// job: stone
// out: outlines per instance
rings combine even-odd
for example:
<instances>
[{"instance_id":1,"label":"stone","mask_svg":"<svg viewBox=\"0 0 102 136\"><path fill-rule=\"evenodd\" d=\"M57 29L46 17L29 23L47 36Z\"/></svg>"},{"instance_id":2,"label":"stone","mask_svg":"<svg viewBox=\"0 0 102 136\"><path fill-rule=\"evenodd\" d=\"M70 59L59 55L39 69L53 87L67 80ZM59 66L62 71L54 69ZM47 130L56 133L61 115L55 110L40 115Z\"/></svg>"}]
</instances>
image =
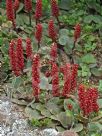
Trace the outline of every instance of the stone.
<instances>
[{"instance_id":1,"label":"stone","mask_svg":"<svg viewBox=\"0 0 102 136\"><path fill-rule=\"evenodd\" d=\"M60 133L56 136L78 136L78 134L74 131L70 130L66 130L68 131L65 131L61 133Z\"/></svg>"}]
</instances>

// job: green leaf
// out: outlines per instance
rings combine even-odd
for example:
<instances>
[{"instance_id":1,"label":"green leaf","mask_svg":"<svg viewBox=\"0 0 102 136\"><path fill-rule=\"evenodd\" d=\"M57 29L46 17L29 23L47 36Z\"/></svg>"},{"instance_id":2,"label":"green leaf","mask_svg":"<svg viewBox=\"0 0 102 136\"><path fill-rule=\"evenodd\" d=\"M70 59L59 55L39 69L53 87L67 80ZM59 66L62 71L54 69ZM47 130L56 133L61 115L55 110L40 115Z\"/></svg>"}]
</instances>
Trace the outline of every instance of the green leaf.
<instances>
[{"instance_id":1,"label":"green leaf","mask_svg":"<svg viewBox=\"0 0 102 136\"><path fill-rule=\"evenodd\" d=\"M101 93L102 91L102 80L100 80L99 83L99 87L98 88Z\"/></svg>"},{"instance_id":2,"label":"green leaf","mask_svg":"<svg viewBox=\"0 0 102 136\"><path fill-rule=\"evenodd\" d=\"M75 112L79 111L78 110L78 106L75 102L70 99L65 99L64 102L64 109L67 111L69 111L68 108L68 104L71 104L73 108L72 108L74 111ZM69 115L73 116L72 113L72 112L69 112ZM67 113L68 115L68 112Z\"/></svg>"},{"instance_id":3,"label":"green leaf","mask_svg":"<svg viewBox=\"0 0 102 136\"><path fill-rule=\"evenodd\" d=\"M47 109L43 109L42 111L41 109L41 114L46 117L49 117L50 119L51 114Z\"/></svg>"},{"instance_id":4,"label":"green leaf","mask_svg":"<svg viewBox=\"0 0 102 136\"><path fill-rule=\"evenodd\" d=\"M61 36L66 35L66 37L69 33L68 29L61 29L59 32L59 33Z\"/></svg>"},{"instance_id":5,"label":"green leaf","mask_svg":"<svg viewBox=\"0 0 102 136\"><path fill-rule=\"evenodd\" d=\"M24 6L24 4L20 2L20 5L18 10L17 11L18 14L23 8Z\"/></svg>"},{"instance_id":6,"label":"green leaf","mask_svg":"<svg viewBox=\"0 0 102 136\"><path fill-rule=\"evenodd\" d=\"M22 78L20 77L16 77L12 80L12 84L14 88L18 88L21 84L22 82Z\"/></svg>"},{"instance_id":7,"label":"green leaf","mask_svg":"<svg viewBox=\"0 0 102 136\"><path fill-rule=\"evenodd\" d=\"M102 70L101 70L97 68L92 68L91 71L92 74L97 77L102 77Z\"/></svg>"},{"instance_id":8,"label":"green leaf","mask_svg":"<svg viewBox=\"0 0 102 136\"><path fill-rule=\"evenodd\" d=\"M61 112L61 110L59 106L53 102L48 101L46 108L53 114L55 115Z\"/></svg>"},{"instance_id":9,"label":"green leaf","mask_svg":"<svg viewBox=\"0 0 102 136\"><path fill-rule=\"evenodd\" d=\"M30 59L27 60L26 68L31 68L32 64Z\"/></svg>"},{"instance_id":10,"label":"green leaf","mask_svg":"<svg viewBox=\"0 0 102 136\"><path fill-rule=\"evenodd\" d=\"M73 4L72 0L61 0L59 4L60 8L68 10L68 8L69 10L72 4Z\"/></svg>"},{"instance_id":11,"label":"green leaf","mask_svg":"<svg viewBox=\"0 0 102 136\"><path fill-rule=\"evenodd\" d=\"M91 15L89 15L84 18L84 23L91 23L93 19L93 16Z\"/></svg>"},{"instance_id":12,"label":"green leaf","mask_svg":"<svg viewBox=\"0 0 102 136\"><path fill-rule=\"evenodd\" d=\"M64 109L67 110L68 110L68 104L71 104L73 106L75 105L73 101L69 99L65 99L64 102ZM75 107L73 107L73 108L74 108Z\"/></svg>"},{"instance_id":13,"label":"green leaf","mask_svg":"<svg viewBox=\"0 0 102 136\"><path fill-rule=\"evenodd\" d=\"M57 116L58 119L61 124L64 128L68 128L68 126L72 124L73 120L74 119L70 116L67 116L65 112L60 112Z\"/></svg>"},{"instance_id":14,"label":"green leaf","mask_svg":"<svg viewBox=\"0 0 102 136\"><path fill-rule=\"evenodd\" d=\"M60 36L59 41L60 44L62 45L66 45L68 41L68 36L62 35L64 36Z\"/></svg>"},{"instance_id":15,"label":"green leaf","mask_svg":"<svg viewBox=\"0 0 102 136\"><path fill-rule=\"evenodd\" d=\"M8 54L8 44L3 44L1 47L1 49L3 53L4 54Z\"/></svg>"},{"instance_id":16,"label":"green leaf","mask_svg":"<svg viewBox=\"0 0 102 136\"><path fill-rule=\"evenodd\" d=\"M24 106L28 105L28 102L24 101L26 100L22 100L14 99L14 97L11 101L16 104Z\"/></svg>"},{"instance_id":17,"label":"green leaf","mask_svg":"<svg viewBox=\"0 0 102 136\"><path fill-rule=\"evenodd\" d=\"M36 109L41 112L44 108L45 110L45 106L43 104L39 103L36 105Z\"/></svg>"},{"instance_id":18,"label":"green leaf","mask_svg":"<svg viewBox=\"0 0 102 136\"><path fill-rule=\"evenodd\" d=\"M41 75L40 82L40 89L45 90L52 90L52 86L49 84L48 79L49 78L47 78L43 75L42 77Z\"/></svg>"},{"instance_id":19,"label":"green leaf","mask_svg":"<svg viewBox=\"0 0 102 136\"><path fill-rule=\"evenodd\" d=\"M0 47L3 43L3 38L0 37Z\"/></svg>"},{"instance_id":20,"label":"green leaf","mask_svg":"<svg viewBox=\"0 0 102 136\"><path fill-rule=\"evenodd\" d=\"M77 123L73 129L75 132L79 132L83 130L83 124L79 123L78 124Z\"/></svg>"},{"instance_id":21,"label":"green leaf","mask_svg":"<svg viewBox=\"0 0 102 136\"><path fill-rule=\"evenodd\" d=\"M98 99L98 104L100 109L102 109L102 99Z\"/></svg>"},{"instance_id":22,"label":"green leaf","mask_svg":"<svg viewBox=\"0 0 102 136\"><path fill-rule=\"evenodd\" d=\"M64 128L60 126L56 126L56 128L58 132L62 132L66 130Z\"/></svg>"},{"instance_id":23,"label":"green leaf","mask_svg":"<svg viewBox=\"0 0 102 136\"><path fill-rule=\"evenodd\" d=\"M41 114L36 110L31 109L33 108L27 107L25 109L26 116L29 117L30 120L35 119L41 119L42 118Z\"/></svg>"},{"instance_id":24,"label":"green leaf","mask_svg":"<svg viewBox=\"0 0 102 136\"><path fill-rule=\"evenodd\" d=\"M87 55L82 56L81 61L84 63L89 64L96 63L96 59L95 59L94 55L90 54L85 54Z\"/></svg>"},{"instance_id":25,"label":"green leaf","mask_svg":"<svg viewBox=\"0 0 102 136\"><path fill-rule=\"evenodd\" d=\"M101 16L97 15L94 15L93 17L93 21L96 23L101 23L102 21L102 20Z\"/></svg>"}]
</instances>

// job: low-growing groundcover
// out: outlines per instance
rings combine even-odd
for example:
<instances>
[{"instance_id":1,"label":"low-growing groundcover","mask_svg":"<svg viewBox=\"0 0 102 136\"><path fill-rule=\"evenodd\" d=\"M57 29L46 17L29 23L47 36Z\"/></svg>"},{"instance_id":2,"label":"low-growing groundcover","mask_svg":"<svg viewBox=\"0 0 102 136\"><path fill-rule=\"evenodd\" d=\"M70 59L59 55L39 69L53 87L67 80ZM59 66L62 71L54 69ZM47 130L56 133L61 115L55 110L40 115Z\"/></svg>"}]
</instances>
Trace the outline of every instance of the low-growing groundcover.
<instances>
[{"instance_id":1,"label":"low-growing groundcover","mask_svg":"<svg viewBox=\"0 0 102 136\"><path fill-rule=\"evenodd\" d=\"M83 2L69 1L65 0L61 1L52 0L46 1L48 0L26 0L22 1L18 0L6 0L6 2L2 2L0 21L0 51L1 73L2 77L1 78L2 84L6 85L6 89L11 91L5 93L11 98L12 102L20 105L25 106L25 115L29 118L28 123L34 127L38 127L42 128L47 127L52 127L58 130L58 131L71 130L77 133L81 136L102 136L102 81L101 83L102 75L102 60L99 58L102 58L101 51L102 53L101 38L101 30L100 23L93 22L97 19L99 21L98 19L102 20L101 15L101 11L97 17L91 14L96 11L92 11L93 8ZM87 19L90 15L92 18ZM66 5L70 5L68 9ZM88 20L94 20L89 22ZM97 29L93 28L96 27Z\"/></svg>"}]
</instances>

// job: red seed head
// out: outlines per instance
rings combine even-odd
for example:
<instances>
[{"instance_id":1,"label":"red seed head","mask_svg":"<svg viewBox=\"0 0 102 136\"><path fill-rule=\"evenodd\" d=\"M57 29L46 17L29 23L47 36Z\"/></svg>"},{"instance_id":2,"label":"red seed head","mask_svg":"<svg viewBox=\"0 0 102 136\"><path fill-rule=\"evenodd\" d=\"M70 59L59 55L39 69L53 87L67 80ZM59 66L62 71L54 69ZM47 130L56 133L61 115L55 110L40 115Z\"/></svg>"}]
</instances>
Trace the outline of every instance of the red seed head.
<instances>
[{"instance_id":1,"label":"red seed head","mask_svg":"<svg viewBox=\"0 0 102 136\"><path fill-rule=\"evenodd\" d=\"M76 44L77 41L80 36L81 32L81 28L80 24L75 24L77 25L73 28L75 29L74 34L74 41Z\"/></svg>"},{"instance_id":2,"label":"red seed head","mask_svg":"<svg viewBox=\"0 0 102 136\"><path fill-rule=\"evenodd\" d=\"M36 28L35 37L39 44L41 42L42 34L42 29L43 29L41 24L39 24L41 23L37 24Z\"/></svg>"},{"instance_id":3,"label":"red seed head","mask_svg":"<svg viewBox=\"0 0 102 136\"><path fill-rule=\"evenodd\" d=\"M70 64L66 64L65 66L61 68L61 70L64 75L64 86L62 92L62 96L68 96L70 94L71 90L71 68Z\"/></svg>"},{"instance_id":4,"label":"red seed head","mask_svg":"<svg viewBox=\"0 0 102 136\"><path fill-rule=\"evenodd\" d=\"M57 34L55 28L54 29L54 24L53 20L50 20L48 25L48 29L49 37L55 42L57 38Z\"/></svg>"},{"instance_id":5,"label":"red seed head","mask_svg":"<svg viewBox=\"0 0 102 136\"><path fill-rule=\"evenodd\" d=\"M59 15L59 8L56 0L51 0L51 4L52 14L53 16L58 17Z\"/></svg>"},{"instance_id":6,"label":"red seed head","mask_svg":"<svg viewBox=\"0 0 102 136\"><path fill-rule=\"evenodd\" d=\"M13 4L12 0L6 0L6 10L7 18L10 22L11 20L15 29L15 21L14 17L15 17L14 13Z\"/></svg>"},{"instance_id":7,"label":"red seed head","mask_svg":"<svg viewBox=\"0 0 102 136\"><path fill-rule=\"evenodd\" d=\"M15 0L13 5L14 11L17 11L19 7L20 3L20 1L19 0Z\"/></svg>"},{"instance_id":8,"label":"red seed head","mask_svg":"<svg viewBox=\"0 0 102 136\"><path fill-rule=\"evenodd\" d=\"M55 43L53 43L51 47L50 56L52 60L52 61L56 61L57 55L58 57L57 50L57 44Z\"/></svg>"},{"instance_id":9,"label":"red seed head","mask_svg":"<svg viewBox=\"0 0 102 136\"><path fill-rule=\"evenodd\" d=\"M36 3L35 15L35 19L38 20L42 17L42 0L37 0Z\"/></svg>"},{"instance_id":10,"label":"red seed head","mask_svg":"<svg viewBox=\"0 0 102 136\"><path fill-rule=\"evenodd\" d=\"M24 60L23 51L22 40L23 39L19 38L17 40L17 46L16 50L17 54L17 61L19 69L22 71L24 67Z\"/></svg>"},{"instance_id":11,"label":"red seed head","mask_svg":"<svg viewBox=\"0 0 102 136\"><path fill-rule=\"evenodd\" d=\"M17 64L17 58L15 48L15 44L14 40L12 40L9 46L9 55L11 68L15 75L18 76L20 75L20 71Z\"/></svg>"},{"instance_id":12,"label":"red seed head","mask_svg":"<svg viewBox=\"0 0 102 136\"><path fill-rule=\"evenodd\" d=\"M54 62L53 61L51 74L52 76L52 92L53 96L59 96L60 95L59 88L59 73L57 64Z\"/></svg>"},{"instance_id":13,"label":"red seed head","mask_svg":"<svg viewBox=\"0 0 102 136\"><path fill-rule=\"evenodd\" d=\"M27 38L26 41L26 52L27 58L31 59L32 55L32 47L30 38Z\"/></svg>"},{"instance_id":14,"label":"red seed head","mask_svg":"<svg viewBox=\"0 0 102 136\"><path fill-rule=\"evenodd\" d=\"M30 0L24 0L24 3L25 9L28 13L29 12L32 10L32 1Z\"/></svg>"},{"instance_id":15,"label":"red seed head","mask_svg":"<svg viewBox=\"0 0 102 136\"><path fill-rule=\"evenodd\" d=\"M93 112L98 112L99 108L98 104L97 103L98 94L97 89L93 88L88 88L87 90L84 86L80 85L78 89L79 103L80 107L83 112L84 115L88 116Z\"/></svg>"},{"instance_id":16,"label":"red seed head","mask_svg":"<svg viewBox=\"0 0 102 136\"><path fill-rule=\"evenodd\" d=\"M38 97L40 93L40 85L39 87L40 79L40 71L39 73L40 67L40 58L39 54L35 54L37 55L34 55L32 66L32 84L33 90L33 94L36 99L38 99Z\"/></svg>"},{"instance_id":17,"label":"red seed head","mask_svg":"<svg viewBox=\"0 0 102 136\"><path fill-rule=\"evenodd\" d=\"M78 68L78 64L74 64L72 67L71 78L71 90L75 91L73 90L76 88L77 84L77 80Z\"/></svg>"}]
</instances>

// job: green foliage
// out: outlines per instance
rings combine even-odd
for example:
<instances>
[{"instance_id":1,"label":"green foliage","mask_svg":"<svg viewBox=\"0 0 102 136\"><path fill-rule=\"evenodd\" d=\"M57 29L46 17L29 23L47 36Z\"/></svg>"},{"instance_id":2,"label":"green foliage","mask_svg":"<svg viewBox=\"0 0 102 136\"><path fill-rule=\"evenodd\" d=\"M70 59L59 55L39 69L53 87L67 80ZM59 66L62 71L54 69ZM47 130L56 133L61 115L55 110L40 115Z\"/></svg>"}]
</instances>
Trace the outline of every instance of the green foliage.
<instances>
[{"instance_id":1,"label":"green foliage","mask_svg":"<svg viewBox=\"0 0 102 136\"><path fill-rule=\"evenodd\" d=\"M30 124L35 127L45 127L49 126L50 123L51 125L51 119L47 118L46 118L42 120L34 119L31 120Z\"/></svg>"}]
</instances>

